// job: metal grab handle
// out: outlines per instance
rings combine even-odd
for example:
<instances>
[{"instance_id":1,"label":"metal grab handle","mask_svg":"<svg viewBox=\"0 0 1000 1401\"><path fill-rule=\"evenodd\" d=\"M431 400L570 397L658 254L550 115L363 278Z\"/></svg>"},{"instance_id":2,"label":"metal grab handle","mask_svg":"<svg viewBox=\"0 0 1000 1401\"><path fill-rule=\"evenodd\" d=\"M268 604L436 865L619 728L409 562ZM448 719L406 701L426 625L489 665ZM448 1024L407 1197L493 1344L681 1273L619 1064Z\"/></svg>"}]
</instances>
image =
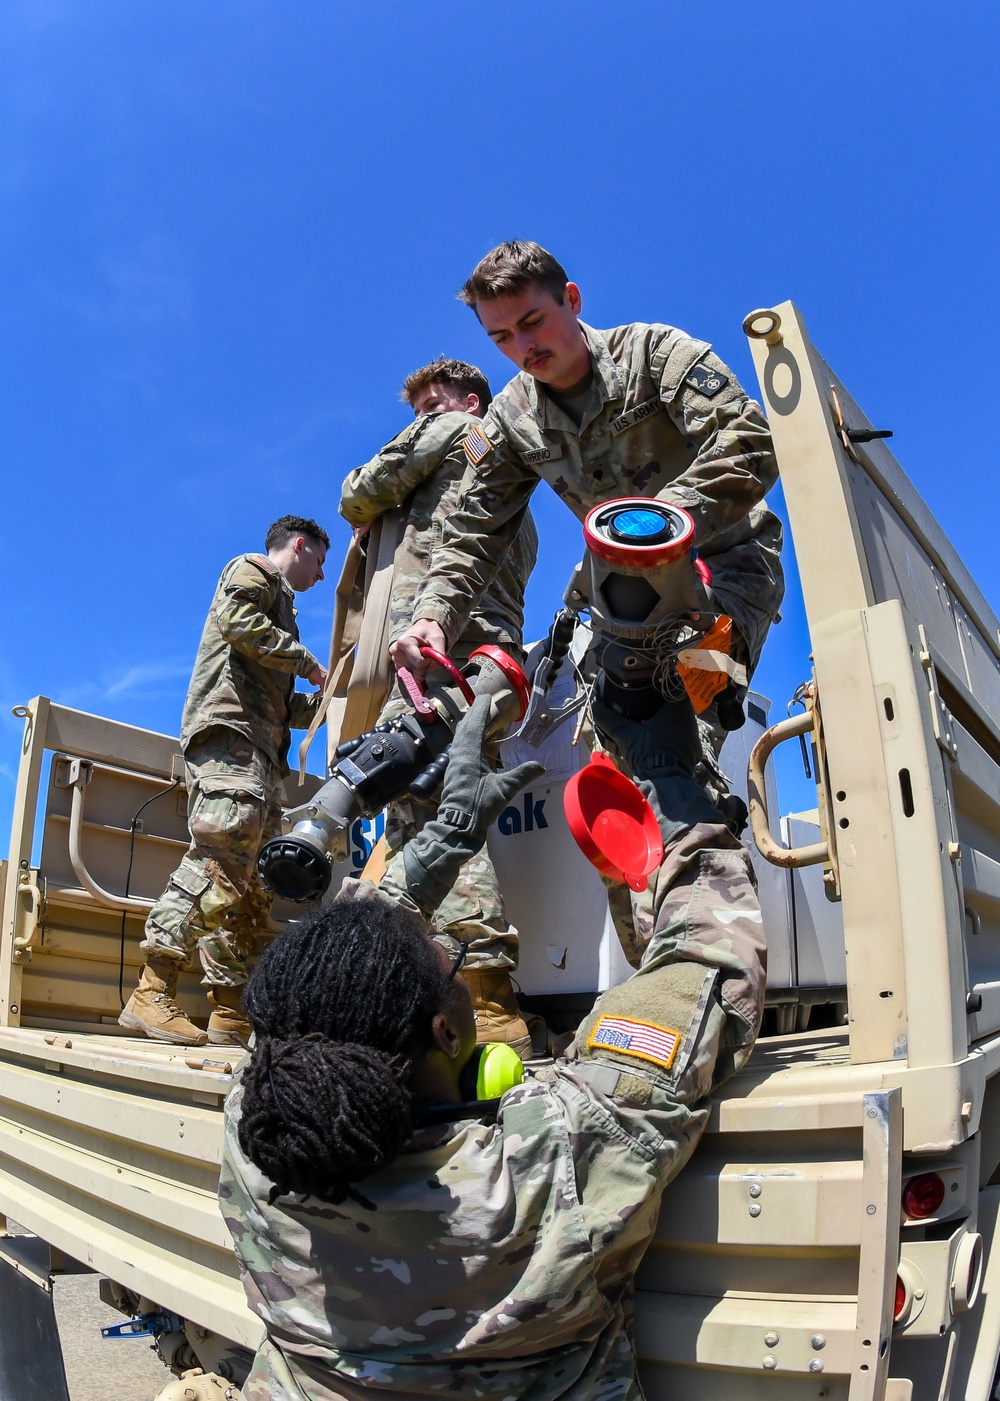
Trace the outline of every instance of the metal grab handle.
<instances>
[{"instance_id":1,"label":"metal grab handle","mask_svg":"<svg viewBox=\"0 0 1000 1401\"><path fill-rule=\"evenodd\" d=\"M811 731L813 727L812 713L808 711L773 725L763 733L752 750L748 767L749 823L755 843L762 856L772 864L785 868L794 868L817 864L830 860L829 844L825 841L801 847L786 847L774 838L770 828L764 772L767 759L780 743Z\"/></svg>"},{"instance_id":2,"label":"metal grab handle","mask_svg":"<svg viewBox=\"0 0 1000 1401\"><path fill-rule=\"evenodd\" d=\"M70 784L72 791L71 809L68 839L70 863L82 886L98 903L120 911L126 911L145 915L153 908L154 900L113 894L103 889L90 874L83 860L81 846L84 806L84 792L89 776L86 763L80 762L78 771Z\"/></svg>"},{"instance_id":3,"label":"metal grab handle","mask_svg":"<svg viewBox=\"0 0 1000 1401\"><path fill-rule=\"evenodd\" d=\"M16 935L13 940L14 951L23 952L32 946L37 930L43 904L43 899L41 891L35 881L27 880L17 886L17 897L26 896L28 905L27 917L31 922L29 933Z\"/></svg>"}]
</instances>

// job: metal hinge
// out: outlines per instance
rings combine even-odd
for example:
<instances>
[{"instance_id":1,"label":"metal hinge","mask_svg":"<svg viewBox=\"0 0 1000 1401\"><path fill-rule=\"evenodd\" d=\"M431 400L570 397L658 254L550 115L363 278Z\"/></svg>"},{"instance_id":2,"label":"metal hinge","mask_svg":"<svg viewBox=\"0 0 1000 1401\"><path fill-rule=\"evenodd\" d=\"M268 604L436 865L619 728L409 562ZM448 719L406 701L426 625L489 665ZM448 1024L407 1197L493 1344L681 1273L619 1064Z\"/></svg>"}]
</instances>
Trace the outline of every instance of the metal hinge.
<instances>
[{"instance_id":1,"label":"metal hinge","mask_svg":"<svg viewBox=\"0 0 1000 1401\"><path fill-rule=\"evenodd\" d=\"M957 760L958 748L954 733L954 720L939 692L934 661L922 623L918 628L921 645L919 659L926 676L931 702L931 716L935 737L940 748L953 761Z\"/></svg>"}]
</instances>

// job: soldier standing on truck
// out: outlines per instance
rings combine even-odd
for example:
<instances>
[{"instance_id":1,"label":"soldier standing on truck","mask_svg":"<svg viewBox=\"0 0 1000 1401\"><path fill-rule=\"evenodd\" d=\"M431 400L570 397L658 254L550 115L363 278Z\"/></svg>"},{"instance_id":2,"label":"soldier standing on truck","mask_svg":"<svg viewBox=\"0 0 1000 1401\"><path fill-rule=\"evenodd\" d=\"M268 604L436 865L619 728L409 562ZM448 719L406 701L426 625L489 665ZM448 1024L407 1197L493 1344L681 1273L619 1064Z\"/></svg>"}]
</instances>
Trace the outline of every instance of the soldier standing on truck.
<instances>
[{"instance_id":1,"label":"soldier standing on truck","mask_svg":"<svg viewBox=\"0 0 1000 1401\"><path fill-rule=\"evenodd\" d=\"M637 323L599 332L580 321L581 292L553 256L534 242L500 244L480 261L460 293L493 341L521 371L493 401L483 423L475 425L462 444L467 470L458 507L448 517L444 538L415 601L413 625L393 646L393 661L423 675L420 642L444 650L504 558L538 480L546 480L580 520L599 503L628 495L654 497L684 509L695 519L697 552L711 569L713 591L734 625L734 655L752 671L783 594L780 522L762 503L778 474L764 414L707 344L667 325ZM711 710L706 715L717 745L722 733Z\"/></svg>"},{"instance_id":2,"label":"soldier standing on truck","mask_svg":"<svg viewBox=\"0 0 1000 1401\"><path fill-rule=\"evenodd\" d=\"M137 988L119 1017L120 1025L156 1040L185 1045L236 1044L249 1038L249 1025L242 1009L242 992L257 934L267 931L272 897L257 879L256 863L262 844L280 832L281 784L286 773L291 728L307 728L318 706L327 671L299 641L293 597L321 581L330 538L314 520L285 515L267 530L264 554L245 554L224 568L206 621L184 707L181 736L187 776L190 847L147 918L142 948L147 956ZM196 944L212 1009L207 1035L186 1017L174 999L178 973L188 967ZM296 675L318 688L315 696L295 691Z\"/></svg>"},{"instance_id":3,"label":"soldier standing on truck","mask_svg":"<svg viewBox=\"0 0 1000 1401\"><path fill-rule=\"evenodd\" d=\"M636 323L601 332L581 322L582 295L553 255L532 241L500 244L479 262L460 294L496 345L521 371L493 401L486 417L462 442L466 469L461 496L415 602L413 626L391 648L395 664L422 674L421 643L444 651L503 560L539 479L547 481L581 521L596 504L626 496L650 496L686 510L694 520L697 553L711 570L713 596L732 621L732 657L751 675L783 594L780 523L762 502L778 474L764 414L707 344L667 325ZM717 764L724 733L714 703L698 717L703 749L700 772L737 831L746 819L743 803L727 796L728 785ZM634 919L648 928L649 912L621 886L610 890L611 907L620 935Z\"/></svg>"},{"instance_id":4,"label":"soldier standing on truck","mask_svg":"<svg viewBox=\"0 0 1000 1401\"><path fill-rule=\"evenodd\" d=\"M395 558L390 603L389 641L394 642L413 622L413 604L448 519L456 506L465 464L460 444L487 411L492 396L486 376L474 365L442 357L407 376L401 396L412 407L416 421L388 443L371 461L345 479L339 513L352 525L364 531L385 512L400 507L406 520L403 537ZM530 1036L516 1001L510 977L518 962L518 934L507 922L496 872L485 849L469 859L433 916L437 929L469 944L465 975L472 992L480 1041L510 1043L522 1058L530 1055ZM493 579L452 640L450 656L461 667L476 647L491 643L520 658L522 654L524 589L537 555L537 536L530 512L525 512ZM389 851L396 851L436 814L438 805L409 798L388 806L385 835ZM411 708L396 692L380 713L379 723Z\"/></svg>"},{"instance_id":5,"label":"soldier standing on truck","mask_svg":"<svg viewBox=\"0 0 1000 1401\"><path fill-rule=\"evenodd\" d=\"M635 1271L653 1235L664 1188L688 1159L707 1120L706 1096L747 1060L758 1028L764 992L763 931L748 857L692 775L700 748L691 706L679 723L669 702L647 724L601 716L655 809L666 845L664 864L653 877L655 917L637 974L603 994L566 1054L525 1083L481 1088L471 997L461 973L462 946L448 954L411 910L389 907L370 886L370 898L340 898L272 943L255 968L245 1000L257 1041L227 1101L219 1206L233 1237L249 1302L268 1330L242 1393L246 1401L359 1401L368 1396L514 1398L638 1397L632 1322ZM482 748L490 701L480 697L457 728L440 807L449 817L429 822L395 860L411 899L428 912L513 794L540 771L536 763L494 775Z\"/></svg>"}]
</instances>

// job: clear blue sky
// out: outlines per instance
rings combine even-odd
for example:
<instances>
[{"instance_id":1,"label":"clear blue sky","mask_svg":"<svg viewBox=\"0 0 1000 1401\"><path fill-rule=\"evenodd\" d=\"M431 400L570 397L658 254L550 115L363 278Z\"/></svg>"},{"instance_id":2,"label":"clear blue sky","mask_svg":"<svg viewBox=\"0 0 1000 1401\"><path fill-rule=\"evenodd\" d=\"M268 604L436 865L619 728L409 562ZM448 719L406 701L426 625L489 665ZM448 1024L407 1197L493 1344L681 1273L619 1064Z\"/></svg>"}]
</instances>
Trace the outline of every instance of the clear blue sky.
<instances>
[{"instance_id":1,"label":"clear blue sky","mask_svg":"<svg viewBox=\"0 0 1000 1401\"><path fill-rule=\"evenodd\" d=\"M0 835L6 827L21 726L9 711L35 694L174 734L205 611L223 562L259 544L268 521L289 510L327 522L339 556L348 535L335 513L340 481L406 422L397 391L406 372L442 352L479 362L500 388L509 367L453 295L479 256L504 237L534 238L554 250L583 289L585 317L598 326L661 319L707 340L757 392L740 324L747 309L793 297L815 340L875 422L895 429L894 449L995 606L999 603L997 437L988 409L998 380L997 5L807 0L692 3L343 4L335 0L6 0L0 20L0 396L0 430L8 559L0 663ZM535 496L543 550L529 591L528 634L545 630L579 550L579 526L544 486ZM793 581L785 622L773 632L757 681L780 709L807 670L808 645ZM324 656L334 591L329 583L304 596L300 619L307 644Z\"/></svg>"}]
</instances>

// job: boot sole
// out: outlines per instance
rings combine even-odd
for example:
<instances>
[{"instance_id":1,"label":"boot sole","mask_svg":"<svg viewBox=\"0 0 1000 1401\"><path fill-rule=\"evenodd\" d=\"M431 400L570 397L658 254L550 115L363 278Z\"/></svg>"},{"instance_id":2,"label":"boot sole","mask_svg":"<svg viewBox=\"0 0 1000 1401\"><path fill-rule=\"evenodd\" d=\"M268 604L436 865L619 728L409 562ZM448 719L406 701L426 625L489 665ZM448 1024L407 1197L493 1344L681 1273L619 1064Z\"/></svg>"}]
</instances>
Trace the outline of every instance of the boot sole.
<instances>
[{"instance_id":1,"label":"boot sole","mask_svg":"<svg viewBox=\"0 0 1000 1401\"><path fill-rule=\"evenodd\" d=\"M511 1041L499 1043L508 1045L525 1063L534 1057L533 1047L530 1036L517 1038ZM496 1038L486 1037L480 1044L497 1044Z\"/></svg>"},{"instance_id":2,"label":"boot sole","mask_svg":"<svg viewBox=\"0 0 1000 1401\"><path fill-rule=\"evenodd\" d=\"M151 1028L135 1014L122 1011L118 1019L119 1025L128 1030L136 1030L150 1039L164 1043L188 1046L200 1046L206 1044L209 1039L204 1032L196 1039L164 1031L158 1028Z\"/></svg>"},{"instance_id":3,"label":"boot sole","mask_svg":"<svg viewBox=\"0 0 1000 1401\"><path fill-rule=\"evenodd\" d=\"M207 1034L208 1042L213 1045L236 1046L246 1049L248 1044L239 1038L235 1033L222 1032L209 1030Z\"/></svg>"}]
</instances>

